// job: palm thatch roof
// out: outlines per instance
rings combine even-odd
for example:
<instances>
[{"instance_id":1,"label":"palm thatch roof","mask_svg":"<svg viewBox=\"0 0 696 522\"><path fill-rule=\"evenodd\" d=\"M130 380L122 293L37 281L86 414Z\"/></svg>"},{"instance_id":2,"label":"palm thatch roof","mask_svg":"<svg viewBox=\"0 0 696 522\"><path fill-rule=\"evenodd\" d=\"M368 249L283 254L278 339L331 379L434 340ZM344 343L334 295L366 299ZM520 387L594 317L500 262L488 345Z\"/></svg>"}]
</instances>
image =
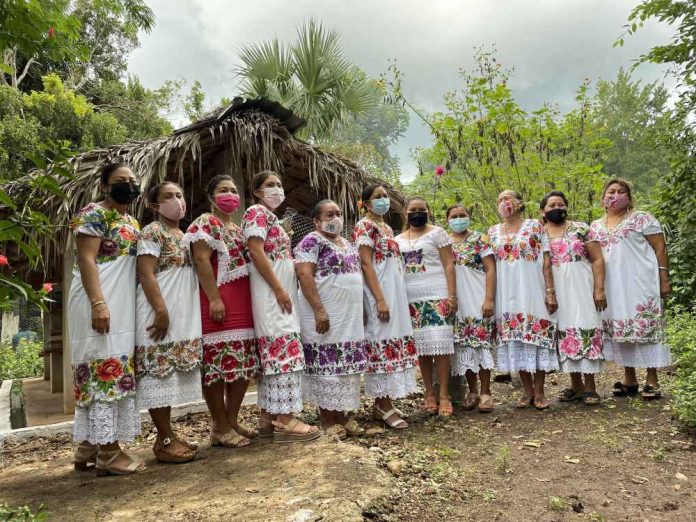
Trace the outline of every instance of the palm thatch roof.
<instances>
[{"instance_id":1,"label":"palm thatch roof","mask_svg":"<svg viewBox=\"0 0 696 522\"><path fill-rule=\"evenodd\" d=\"M333 198L349 216L356 216L360 193L364 185L379 181L354 162L324 151L318 147L294 137L293 133L305 124L304 120L277 103L264 99L248 100L236 97L232 103L208 114L199 120L166 136L146 141L132 142L94 150L75 156L71 161L75 179L56 178L67 197L50 196L42 209L58 227L58 233L46 240L44 259L51 272L60 267L67 237L69 220L79 208L98 199L99 170L108 162L121 161L129 165L139 179L143 190L166 179L176 181L185 189L189 206L189 220L208 207L205 188L208 179L223 172L233 174L238 179L243 179L247 202L249 202L249 180L257 172L267 169L278 172L283 180L286 196L286 206L304 214L321 198ZM145 214L146 198L140 198L133 211L139 221ZM26 184L19 180L5 187L16 196L21 194ZM400 211L405 197L393 189L394 212Z\"/></svg>"}]
</instances>

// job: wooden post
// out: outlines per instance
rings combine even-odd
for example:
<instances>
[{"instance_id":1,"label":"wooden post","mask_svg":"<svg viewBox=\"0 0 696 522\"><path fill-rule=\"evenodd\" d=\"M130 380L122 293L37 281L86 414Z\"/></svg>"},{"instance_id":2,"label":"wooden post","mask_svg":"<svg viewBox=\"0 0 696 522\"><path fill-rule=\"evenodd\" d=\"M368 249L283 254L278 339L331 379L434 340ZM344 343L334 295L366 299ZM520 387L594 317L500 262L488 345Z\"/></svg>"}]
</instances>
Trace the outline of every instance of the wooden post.
<instances>
[{"instance_id":1,"label":"wooden post","mask_svg":"<svg viewBox=\"0 0 696 522\"><path fill-rule=\"evenodd\" d=\"M71 350L68 320L68 312L69 308L68 303L70 286L73 278L72 271L74 260L74 247L72 235L68 235L68 240L65 246L65 252L63 258L63 267L62 290L63 294L62 305L62 345L63 349L62 358L63 391L63 410L65 414L69 414L73 413L75 407L74 402L73 379L71 361Z\"/></svg>"}]
</instances>

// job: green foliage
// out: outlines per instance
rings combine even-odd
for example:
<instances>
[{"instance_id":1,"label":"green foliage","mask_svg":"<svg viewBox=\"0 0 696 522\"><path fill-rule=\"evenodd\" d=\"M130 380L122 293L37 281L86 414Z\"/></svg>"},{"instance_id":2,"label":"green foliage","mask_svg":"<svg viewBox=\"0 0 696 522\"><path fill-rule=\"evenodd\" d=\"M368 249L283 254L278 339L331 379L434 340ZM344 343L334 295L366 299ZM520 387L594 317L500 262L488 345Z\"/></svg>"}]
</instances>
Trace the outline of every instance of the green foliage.
<instances>
[{"instance_id":1,"label":"green foliage","mask_svg":"<svg viewBox=\"0 0 696 522\"><path fill-rule=\"evenodd\" d=\"M667 333L668 343L676 359L677 369L676 379L673 384L673 407L681 423L689 429L696 429L696 310L688 310L681 307L676 307L669 313L667 325Z\"/></svg>"},{"instance_id":2,"label":"green foliage","mask_svg":"<svg viewBox=\"0 0 696 522\"><path fill-rule=\"evenodd\" d=\"M43 522L48 520L48 513L42 503L38 508L34 513L29 506L13 507L5 503L0 505L0 521L5 522Z\"/></svg>"},{"instance_id":3,"label":"green foliage","mask_svg":"<svg viewBox=\"0 0 696 522\"><path fill-rule=\"evenodd\" d=\"M198 120L205 112L204 108L205 96L201 83L197 80L195 80L189 92L184 98L183 105L184 110L191 122Z\"/></svg>"},{"instance_id":4,"label":"green foliage","mask_svg":"<svg viewBox=\"0 0 696 522\"><path fill-rule=\"evenodd\" d=\"M10 343L0 345L0 381L8 379L19 379L29 377L42 376L44 367L43 360L39 355L43 349L42 343L38 342L30 342L25 339L21 339L15 352Z\"/></svg>"}]
</instances>

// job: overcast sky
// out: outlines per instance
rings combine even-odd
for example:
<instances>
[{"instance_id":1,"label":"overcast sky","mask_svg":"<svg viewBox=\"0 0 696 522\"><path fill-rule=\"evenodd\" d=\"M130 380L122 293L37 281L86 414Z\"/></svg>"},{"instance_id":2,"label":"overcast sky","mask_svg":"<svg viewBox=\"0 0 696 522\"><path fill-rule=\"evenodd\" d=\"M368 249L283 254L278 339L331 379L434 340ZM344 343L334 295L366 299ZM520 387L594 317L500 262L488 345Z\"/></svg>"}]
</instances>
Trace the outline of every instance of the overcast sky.
<instances>
[{"instance_id":1,"label":"overcast sky","mask_svg":"<svg viewBox=\"0 0 696 522\"><path fill-rule=\"evenodd\" d=\"M341 31L345 56L375 78L386 71L389 59L395 59L406 76L406 93L409 100L430 111L441 109L443 93L459 88L459 67L470 68L473 62L473 47L496 44L499 62L516 69L510 85L516 98L526 110L534 110L544 102L557 103L562 111L572 108L576 89L584 79L612 79L620 67L630 67L634 58L654 45L667 41L673 32L669 27L652 22L636 35L628 38L624 47L613 48L612 44L622 33L630 10L637 4L636 0L282 0L146 0L156 14L156 26L151 33L141 35L141 47L130 56L129 71L138 75L146 86L155 88L168 79L200 80L211 105L223 96L232 97L237 94L238 82L234 75L238 49L244 44L278 37L287 43L295 38L296 28L311 16ZM392 150L400 157L404 182L416 175L416 167L409 155L410 148L431 144L429 131L412 116L409 131ZM643 64L633 75L645 81L664 79L664 68Z\"/></svg>"}]
</instances>

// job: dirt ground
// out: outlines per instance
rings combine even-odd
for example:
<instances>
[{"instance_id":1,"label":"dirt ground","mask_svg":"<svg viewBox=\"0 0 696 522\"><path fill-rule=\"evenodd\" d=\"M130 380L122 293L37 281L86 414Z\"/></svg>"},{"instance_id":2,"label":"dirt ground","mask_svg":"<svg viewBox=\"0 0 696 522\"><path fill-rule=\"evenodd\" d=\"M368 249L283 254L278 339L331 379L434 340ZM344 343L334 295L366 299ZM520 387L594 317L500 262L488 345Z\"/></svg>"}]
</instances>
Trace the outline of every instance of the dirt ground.
<instances>
[{"instance_id":1,"label":"dirt ground","mask_svg":"<svg viewBox=\"0 0 696 522\"><path fill-rule=\"evenodd\" d=\"M51 520L151 520L338 521L365 520L384 521L411 520L617 521L690 520L696 512L696 438L680 431L672 416L668 398L648 404L638 399L610 399L608 391L618 375L615 369L598 381L605 402L598 408L555 403L547 412L513 409L519 390L508 384L495 384L496 412L486 415L459 411L447 420L418 413L421 398L417 396L398 403L411 417L412 428L401 433L379 429L363 409L357 418L376 433L341 443L327 438L308 444L276 444L260 441L240 450L212 449L205 442L210 419L205 415L190 416L175 423L178 432L203 443L198 460L181 466L156 464L149 449L153 436L147 424L143 439L129 447L148 462L148 471L136 476L97 479L93 474L72 471L70 438L59 437L6 444L0 455L0 504L37 506L43 502ZM550 397L565 387L565 376L549 376L547 388ZM253 423L255 413L251 407L243 413ZM669 378L664 377L663 389L669 389ZM310 411L304 418L316 420Z\"/></svg>"}]
</instances>

